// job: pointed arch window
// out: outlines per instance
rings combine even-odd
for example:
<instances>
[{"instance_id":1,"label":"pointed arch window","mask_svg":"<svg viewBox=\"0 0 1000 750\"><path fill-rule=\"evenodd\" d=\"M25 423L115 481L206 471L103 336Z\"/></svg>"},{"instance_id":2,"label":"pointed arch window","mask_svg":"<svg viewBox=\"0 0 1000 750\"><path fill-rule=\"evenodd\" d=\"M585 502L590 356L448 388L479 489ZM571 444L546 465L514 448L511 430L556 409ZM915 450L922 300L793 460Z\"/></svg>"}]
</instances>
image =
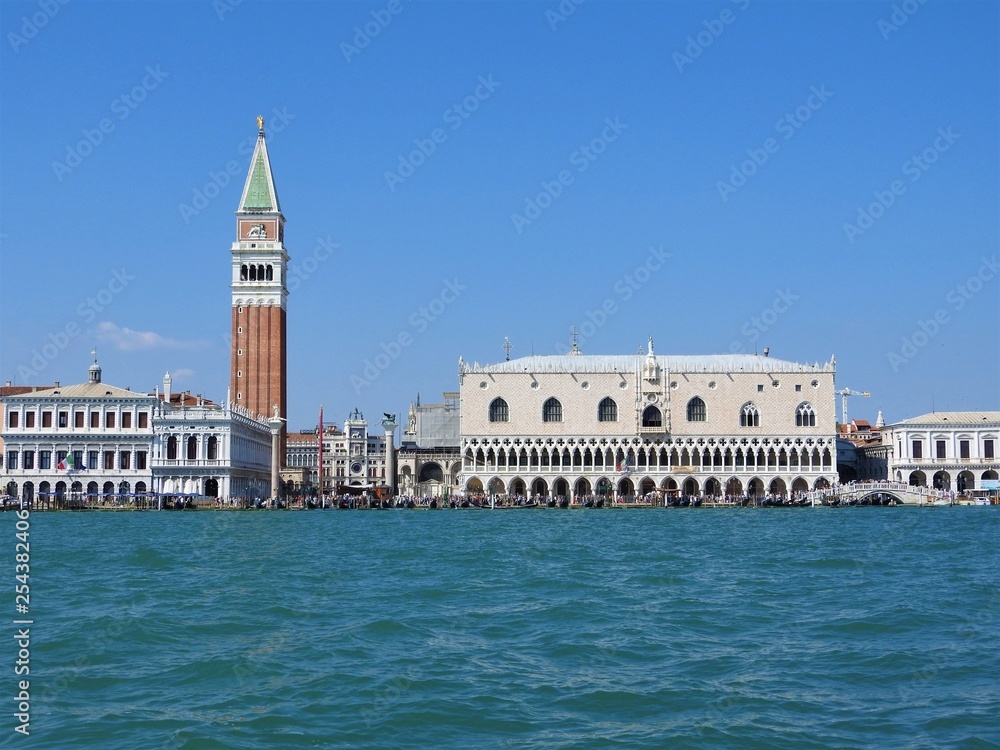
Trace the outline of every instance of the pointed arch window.
<instances>
[{"instance_id":1,"label":"pointed arch window","mask_svg":"<svg viewBox=\"0 0 1000 750\"><path fill-rule=\"evenodd\" d=\"M598 418L599 422L616 422L618 419L618 411L616 402L611 397L606 397L598 404Z\"/></svg>"},{"instance_id":2,"label":"pointed arch window","mask_svg":"<svg viewBox=\"0 0 1000 750\"><path fill-rule=\"evenodd\" d=\"M755 405L750 401L741 408L740 417L740 425L743 427L760 427L760 418L759 411Z\"/></svg>"},{"instance_id":3,"label":"pointed arch window","mask_svg":"<svg viewBox=\"0 0 1000 750\"><path fill-rule=\"evenodd\" d=\"M706 404L701 398L696 396L689 401L687 405L687 421L692 422L706 422L707 414Z\"/></svg>"},{"instance_id":4,"label":"pointed arch window","mask_svg":"<svg viewBox=\"0 0 1000 750\"><path fill-rule=\"evenodd\" d=\"M642 426L645 427L654 427L652 428L662 427L662 415L659 409L655 406L650 405L645 408L642 415Z\"/></svg>"},{"instance_id":5,"label":"pointed arch window","mask_svg":"<svg viewBox=\"0 0 1000 750\"><path fill-rule=\"evenodd\" d=\"M507 402L502 398L497 397L493 400L489 407L489 422L509 422L509 410Z\"/></svg>"},{"instance_id":6,"label":"pointed arch window","mask_svg":"<svg viewBox=\"0 0 1000 750\"><path fill-rule=\"evenodd\" d=\"M547 400L543 405L543 415L542 413L543 422L562 422L563 418L562 407L561 402L557 399L553 397Z\"/></svg>"},{"instance_id":7,"label":"pointed arch window","mask_svg":"<svg viewBox=\"0 0 1000 750\"><path fill-rule=\"evenodd\" d=\"M816 421L815 411L809 402L804 402L796 408L796 427L815 427Z\"/></svg>"}]
</instances>

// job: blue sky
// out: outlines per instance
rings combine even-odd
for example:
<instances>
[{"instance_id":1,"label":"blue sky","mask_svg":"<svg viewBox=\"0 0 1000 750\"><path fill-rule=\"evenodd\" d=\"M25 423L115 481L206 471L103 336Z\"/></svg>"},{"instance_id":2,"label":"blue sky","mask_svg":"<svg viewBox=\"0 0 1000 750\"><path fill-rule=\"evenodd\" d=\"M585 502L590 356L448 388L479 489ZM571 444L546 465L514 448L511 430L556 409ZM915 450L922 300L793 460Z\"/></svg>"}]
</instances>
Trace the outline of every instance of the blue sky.
<instances>
[{"instance_id":1,"label":"blue sky","mask_svg":"<svg viewBox=\"0 0 1000 750\"><path fill-rule=\"evenodd\" d=\"M872 392L851 402L851 416L873 420L880 407L890 422L937 410L1000 409L1000 59L1000 7L994 2L580 2L255 2L4 2L0 6L0 275L0 379L18 383L81 382L96 345L108 383L149 391L171 370L175 386L222 401L229 381L230 243L258 114L263 116L294 269L288 308L290 427L312 427L321 402L327 418L342 421L356 405L374 422L383 411L403 413L418 392L426 403L457 387L457 360L497 361L508 336L515 356L560 352L575 324L585 353L631 353L652 336L659 354L771 351L771 356L803 362L838 360L837 386Z\"/></svg>"}]
</instances>

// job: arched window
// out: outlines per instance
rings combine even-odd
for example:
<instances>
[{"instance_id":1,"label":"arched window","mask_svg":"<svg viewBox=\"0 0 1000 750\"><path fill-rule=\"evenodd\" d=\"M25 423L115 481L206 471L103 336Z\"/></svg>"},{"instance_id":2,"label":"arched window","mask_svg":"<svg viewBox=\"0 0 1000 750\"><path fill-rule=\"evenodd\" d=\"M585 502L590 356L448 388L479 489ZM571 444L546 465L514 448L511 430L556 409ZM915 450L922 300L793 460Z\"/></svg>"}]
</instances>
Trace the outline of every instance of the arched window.
<instances>
[{"instance_id":1,"label":"arched window","mask_svg":"<svg viewBox=\"0 0 1000 750\"><path fill-rule=\"evenodd\" d=\"M617 404L612 398L606 397L599 403L598 410L598 420L601 422L616 422L618 418Z\"/></svg>"},{"instance_id":2,"label":"arched window","mask_svg":"<svg viewBox=\"0 0 1000 750\"><path fill-rule=\"evenodd\" d=\"M194 435L188 437L187 444L187 452L186 452L188 460L197 460L197 439Z\"/></svg>"},{"instance_id":3,"label":"arched window","mask_svg":"<svg viewBox=\"0 0 1000 750\"><path fill-rule=\"evenodd\" d=\"M643 411L642 418L642 427L662 427L662 416L660 410L655 406L650 405Z\"/></svg>"},{"instance_id":4,"label":"arched window","mask_svg":"<svg viewBox=\"0 0 1000 750\"><path fill-rule=\"evenodd\" d=\"M743 427L759 427L760 420L759 416L759 412L757 408L752 402L749 402L743 406L740 413L740 425Z\"/></svg>"},{"instance_id":5,"label":"arched window","mask_svg":"<svg viewBox=\"0 0 1000 750\"><path fill-rule=\"evenodd\" d=\"M210 460L218 460L218 442L217 437L213 435L208 438L207 445L207 458Z\"/></svg>"},{"instance_id":6,"label":"arched window","mask_svg":"<svg viewBox=\"0 0 1000 750\"><path fill-rule=\"evenodd\" d=\"M547 400L543 405L543 412L542 417L544 422L561 422L563 417L561 404L556 398L552 397Z\"/></svg>"},{"instance_id":7,"label":"arched window","mask_svg":"<svg viewBox=\"0 0 1000 750\"><path fill-rule=\"evenodd\" d=\"M246 281L248 278L248 268L246 264L241 265L240 280Z\"/></svg>"},{"instance_id":8,"label":"arched window","mask_svg":"<svg viewBox=\"0 0 1000 750\"><path fill-rule=\"evenodd\" d=\"M167 441L167 460L177 460L177 440L176 436L170 436Z\"/></svg>"},{"instance_id":9,"label":"arched window","mask_svg":"<svg viewBox=\"0 0 1000 750\"><path fill-rule=\"evenodd\" d=\"M249 280L253 281L257 281L257 274L256 265L250 265L249 270Z\"/></svg>"},{"instance_id":10,"label":"arched window","mask_svg":"<svg viewBox=\"0 0 1000 750\"><path fill-rule=\"evenodd\" d=\"M814 427L816 423L815 413L812 406L808 402L804 402L797 407L796 412L796 427Z\"/></svg>"},{"instance_id":11,"label":"arched window","mask_svg":"<svg viewBox=\"0 0 1000 750\"><path fill-rule=\"evenodd\" d=\"M497 397L493 400L489 407L489 422L509 422L509 411L507 402L502 398Z\"/></svg>"},{"instance_id":12,"label":"arched window","mask_svg":"<svg viewBox=\"0 0 1000 750\"><path fill-rule=\"evenodd\" d=\"M707 412L705 402L699 397L694 397L687 403L687 421L692 422L702 422L706 421Z\"/></svg>"},{"instance_id":13,"label":"arched window","mask_svg":"<svg viewBox=\"0 0 1000 750\"><path fill-rule=\"evenodd\" d=\"M273 280L273 267L271 264L267 264L265 271L265 280Z\"/></svg>"}]
</instances>

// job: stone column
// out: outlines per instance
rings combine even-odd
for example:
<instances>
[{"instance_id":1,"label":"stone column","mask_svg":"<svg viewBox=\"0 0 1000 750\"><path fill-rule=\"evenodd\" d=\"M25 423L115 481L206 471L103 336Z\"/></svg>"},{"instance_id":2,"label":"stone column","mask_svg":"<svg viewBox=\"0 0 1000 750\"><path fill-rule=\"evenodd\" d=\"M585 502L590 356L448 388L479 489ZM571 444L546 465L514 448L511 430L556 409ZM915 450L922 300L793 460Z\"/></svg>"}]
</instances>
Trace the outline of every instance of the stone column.
<instances>
[{"instance_id":1,"label":"stone column","mask_svg":"<svg viewBox=\"0 0 1000 750\"><path fill-rule=\"evenodd\" d=\"M270 497L275 500L278 498L280 481L280 438L283 420L277 413L277 406L275 406L275 415L268 420L268 425L270 429L272 437L271 452L272 450L271 463Z\"/></svg>"},{"instance_id":2,"label":"stone column","mask_svg":"<svg viewBox=\"0 0 1000 750\"><path fill-rule=\"evenodd\" d=\"M394 497L396 493L397 482L396 481L396 467L394 443L394 434L395 430L398 426L393 415L386 415L386 417L381 423L385 431L386 469L386 483L389 487L390 497Z\"/></svg>"}]
</instances>

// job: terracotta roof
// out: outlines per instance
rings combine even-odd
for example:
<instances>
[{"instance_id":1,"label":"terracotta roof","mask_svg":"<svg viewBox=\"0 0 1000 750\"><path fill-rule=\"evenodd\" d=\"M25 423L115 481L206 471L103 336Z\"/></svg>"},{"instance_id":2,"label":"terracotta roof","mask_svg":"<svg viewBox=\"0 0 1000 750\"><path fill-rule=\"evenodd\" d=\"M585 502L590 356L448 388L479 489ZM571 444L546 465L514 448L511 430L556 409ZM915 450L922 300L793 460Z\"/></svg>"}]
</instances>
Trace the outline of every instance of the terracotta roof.
<instances>
[{"instance_id":1,"label":"terracotta roof","mask_svg":"<svg viewBox=\"0 0 1000 750\"><path fill-rule=\"evenodd\" d=\"M186 392L181 393L171 393L169 403L175 406L198 406L198 397ZM208 399L202 398L202 405L213 407L218 405ZM165 394L160 394L159 397L161 401L165 400Z\"/></svg>"},{"instance_id":2,"label":"terracotta roof","mask_svg":"<svg viewBox=\"0 0 1000 750\"><path fill-rule=\"evenodd\" d=\"M0 386L0 397L19 395L52 389L56 387L55 385L29 386L23 386L7 385L5 386Z\"/></svg>"}]
</instances>

